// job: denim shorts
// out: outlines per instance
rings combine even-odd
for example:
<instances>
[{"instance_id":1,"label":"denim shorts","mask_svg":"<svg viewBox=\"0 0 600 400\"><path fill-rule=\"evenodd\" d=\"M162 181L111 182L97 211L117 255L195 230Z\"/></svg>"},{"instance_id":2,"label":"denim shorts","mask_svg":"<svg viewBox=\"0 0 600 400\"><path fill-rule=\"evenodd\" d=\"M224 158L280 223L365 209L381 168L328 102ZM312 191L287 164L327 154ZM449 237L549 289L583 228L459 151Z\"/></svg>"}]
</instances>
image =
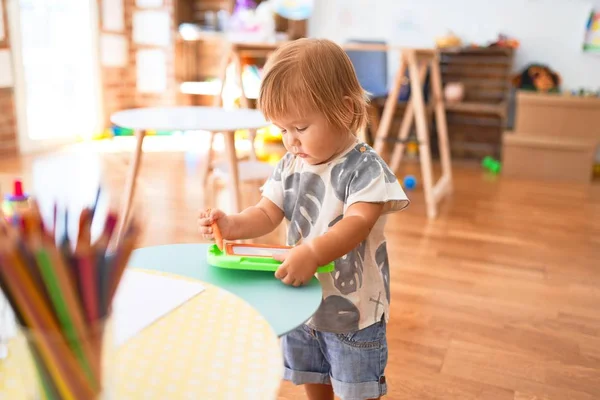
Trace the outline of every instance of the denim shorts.
<instances>
[{"instance_id":1,"label":"denim shorts","mask_svg":"<svg viewBox=\"0 0 600 400\"><path fill-rule=\"evenodd\" d=\"M377 398L386 394L387 388L384 372L387 363L388 353L386 334L386 324L383 320L356 332L341 334L317 331L304 324L282 337L282 341L284 360L284 378L296 384L331 384L335 394L343 400L360 400Z\"/></svg>"}]
</instances>

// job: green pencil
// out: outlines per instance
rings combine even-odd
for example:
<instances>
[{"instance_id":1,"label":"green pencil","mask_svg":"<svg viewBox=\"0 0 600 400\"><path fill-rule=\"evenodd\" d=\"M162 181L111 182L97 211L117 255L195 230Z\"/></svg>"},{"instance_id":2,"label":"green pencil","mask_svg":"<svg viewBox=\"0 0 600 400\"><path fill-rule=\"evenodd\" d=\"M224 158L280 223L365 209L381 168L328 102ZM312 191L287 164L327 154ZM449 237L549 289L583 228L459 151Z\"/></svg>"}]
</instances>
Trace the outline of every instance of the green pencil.
<instances>
[{"instance_id":1,"label":"green pencil","mask_svg":"<svg viewBox=\"0 0 600 400\"><path fill-rule=\"evenodd\" d=\"M95 385L96 381L90 362L86 356L81 340L85 340L85 337L79 337L78 333L74 325L73 315L70 314L69 307L65 298L66 291L69 290L69 282L61 281L60 275L57 270L59 266L53 265L51 257L47 250L44 248L41 236L40 224L36 222L38 216L34 207L34 212L23 216L27 227L29 230L29 246L34 255L36 261L57 318L64 331L65 337L80 363L88 378Z\"/></svg>"},{"instance_id":2,"label":"green pencil","mask_svg":"<svg viewBox=\"0 0 600 400\"><path fill-rule=\"evenodd\" d=\"M66 338L76 354L89 379L93 382L95 380L89 363L85 356L80 340L74 327L72 318L68 310L65 299L62 294L61 287L55 274L54 268L51 263L48 253L44 249L40 248L35 251L35 256L43 278L46 283L50 298L59 321L65 332Z\"/></svg>"}]
</instances>

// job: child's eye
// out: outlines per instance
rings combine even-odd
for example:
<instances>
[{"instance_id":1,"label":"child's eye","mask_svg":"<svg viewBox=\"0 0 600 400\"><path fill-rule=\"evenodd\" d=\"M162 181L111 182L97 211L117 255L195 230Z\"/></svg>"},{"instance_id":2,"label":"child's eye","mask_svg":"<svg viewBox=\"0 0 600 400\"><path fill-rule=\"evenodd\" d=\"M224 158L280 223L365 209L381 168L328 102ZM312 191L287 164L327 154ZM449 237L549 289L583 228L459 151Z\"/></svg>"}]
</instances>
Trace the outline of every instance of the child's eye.
<instances>
[{"instance_id":1,"label":"child's eye","mask_svg":"<svg viewBox=\"0 0 600 400\"><path fill-rule=\"evenodd\" d=\"M280 130L282 135L286 133L286 130L284 129L282 129Z\"/></svg>"},{"instance_id":2,"label":"child's eye","mask_svg":"<svg viewBox=\"0 0 600 400\"><path fill-rule=\"evenodd\" d=\"M308 127L304 127L302 128L296 127L296 129L298 132L302 132L306 130L307 128Z\"/></svg>"}]
</instances>

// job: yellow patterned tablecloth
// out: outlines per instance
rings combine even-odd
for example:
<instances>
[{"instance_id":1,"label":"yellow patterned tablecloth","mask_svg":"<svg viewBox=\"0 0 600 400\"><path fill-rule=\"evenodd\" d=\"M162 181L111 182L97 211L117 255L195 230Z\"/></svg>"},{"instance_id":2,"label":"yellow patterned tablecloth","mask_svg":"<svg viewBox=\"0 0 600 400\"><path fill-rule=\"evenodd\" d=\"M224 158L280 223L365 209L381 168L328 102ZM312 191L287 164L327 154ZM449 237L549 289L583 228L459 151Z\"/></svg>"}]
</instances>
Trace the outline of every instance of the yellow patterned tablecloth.
<instances>
[{"instance_id":1,"label":"yellow patterned tablecloth","mask_svg":"<svg viewBox=\"0 0 600 400\"><path fill-rule=\"evenodd\" d=\"M217 400L221 399L262 400L275 399L283 373L283 362L279 340L270 326L262 316L245 302L232 294L202 281L204 291L150 326L116 350L116 363L114 377L114 399L196 399ZM25 354L19 350L24 344L22 336L11 341L9 358L0 362L0 399L16 400L25 398L19 365L23 360L17 354Z\"/></svg>"}]
</instances>

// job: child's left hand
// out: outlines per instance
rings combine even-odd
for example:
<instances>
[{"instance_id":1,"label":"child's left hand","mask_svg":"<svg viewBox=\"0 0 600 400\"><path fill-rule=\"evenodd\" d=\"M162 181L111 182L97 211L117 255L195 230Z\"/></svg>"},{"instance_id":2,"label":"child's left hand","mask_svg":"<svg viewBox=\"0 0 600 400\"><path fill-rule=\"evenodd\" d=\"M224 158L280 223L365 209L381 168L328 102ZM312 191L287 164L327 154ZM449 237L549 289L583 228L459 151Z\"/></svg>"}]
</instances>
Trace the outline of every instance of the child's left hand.
<instances>
[{"instance_id":1,"label":"child's left hand","mask_svg":"<svg viewBox=\"0 0 600 400\"><path fill-rule=\"evenodd\" d=\"M275 273L275 277L287 285L300 286L307 283L311 280L319 266L315 255L312 249L304 244L299 246L295 247L285 254L277 254L273 255L273 258L279 261L283 261Z\"/></svg>"}]
</instances>

